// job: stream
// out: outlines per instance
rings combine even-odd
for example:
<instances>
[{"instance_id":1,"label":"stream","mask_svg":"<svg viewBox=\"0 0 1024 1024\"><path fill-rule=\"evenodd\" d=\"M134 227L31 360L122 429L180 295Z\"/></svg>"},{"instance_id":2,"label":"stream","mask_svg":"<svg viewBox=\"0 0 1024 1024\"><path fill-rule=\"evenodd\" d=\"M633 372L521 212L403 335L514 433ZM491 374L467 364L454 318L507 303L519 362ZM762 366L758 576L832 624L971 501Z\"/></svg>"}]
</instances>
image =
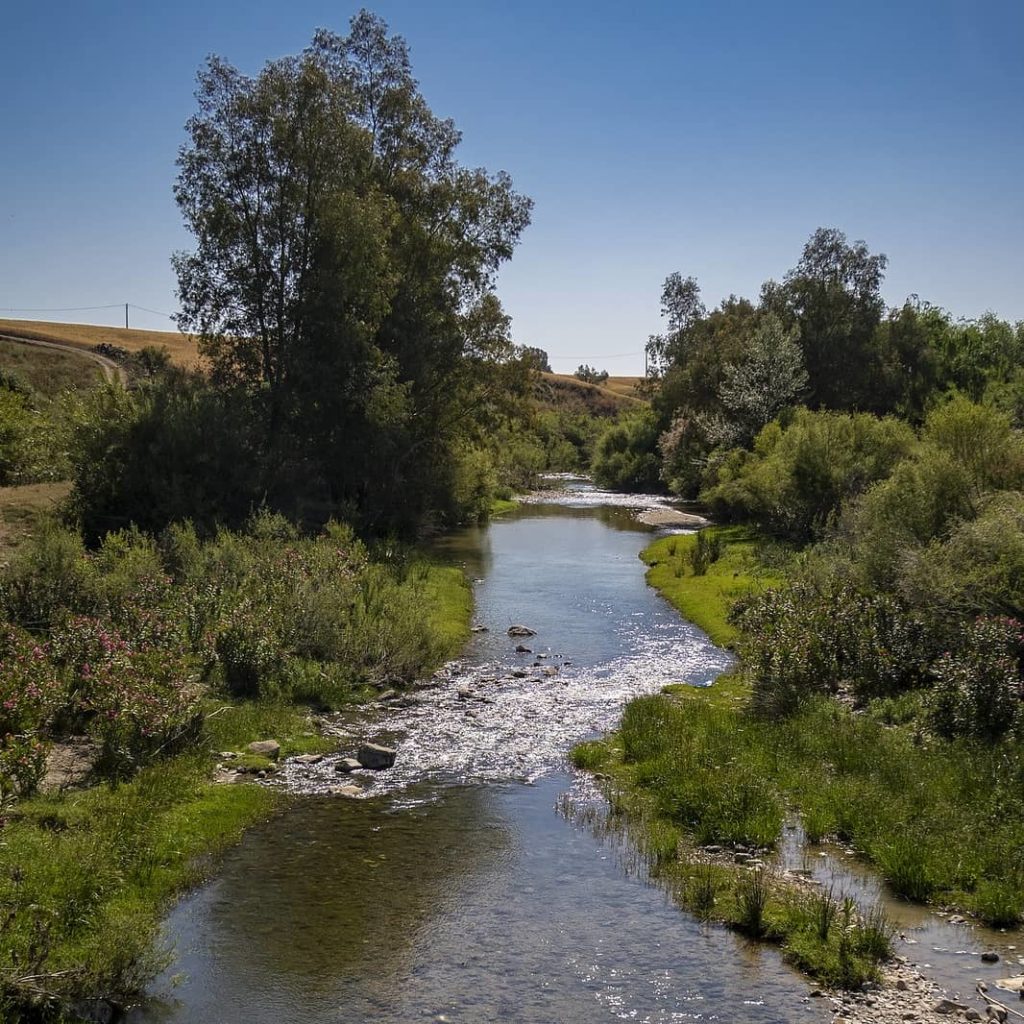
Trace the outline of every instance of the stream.
<instances>
[{"instance_id":1,"label":"stream","mask_svg":"<svg viewBox=\"0 0 1024 1024\"><path fill-rule=\"evenodd\" d=\"M808 998L810 985L769 950L680 912L627 849L561 809L569 802L601 799L565 759L573 742L615 727L625 701L673 682L708 685L732 660L646 586L638 555L654 531L636 522L635 509L660 505L664 499L605 494L569 478L505 518L452 535L439 544L443 557L463 566L474 584L476 632L460 660L413 695L338 717L342 757L366 738L396 745L398 761L391 771L338 774L335 756L313 765L288 764L275 782L303 794L285 814L251 832L224 860L215 879L178 903L166 921L163 935L174 961L151 987L151 1001L130 1016L138 1024L246 1024L450 1021L512 1021L524 1024L685 1021L819 1022L833 1017L826 1000ZM1016 973L1016 936L983 934L900 904L890 906L909 944L898 952L933 967L928 973L950 990L969 992L975 979ZM840 851L807 852L791 831L778 856L789 866L800 864L839 890L873 901L886 896L870 873ZM977 961L980 948L999 948L1004 962L991 968ZM537 635L511 639L506 632L514 624L527 624ZM357 797L337 795L339 785L360 786Z\"/></svg>"}]
</instances>

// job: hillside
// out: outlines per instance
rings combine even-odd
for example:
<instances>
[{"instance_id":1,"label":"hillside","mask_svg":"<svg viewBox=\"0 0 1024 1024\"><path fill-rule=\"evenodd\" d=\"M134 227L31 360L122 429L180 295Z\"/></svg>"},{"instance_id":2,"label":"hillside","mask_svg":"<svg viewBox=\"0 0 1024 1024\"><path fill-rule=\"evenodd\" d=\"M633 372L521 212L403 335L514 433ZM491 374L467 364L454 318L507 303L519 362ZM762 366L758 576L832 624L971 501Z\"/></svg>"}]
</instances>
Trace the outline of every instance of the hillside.
<instances>
[{"instance_id":1,"label":"hillside","mask_svg":"<svg viewBox=\"0 0 1024 1024\"><path fill-rule=\"evenodd\" d=\"M564 409L576 409L596 416L611 417L626 409L644 405L647 401L635 393L635 385L642 378L630 377L612 377L601 386L581 381L572 375L548 373L541 373L536 390L536 397L541 404Z\"/></svg>"},{"instance_id":2,"label":"hillside","mask_svg":"<svg viewBox=\"0 0 1024 1024\"><path fill-rule=\"evenodd\" d=\"M0 371L11 373L32 388L35 393L46 398L53 398L70 389L75 390L92 386L103 379L103 371L97 363L76 353L27 345L0 337Z\"/></svg>"},{"instance_id":3,"label":"hillside","mask_svg":"<svg viewBox=\"0 0 1024 1024\"><path fill-rule=\"evenodd\" d=\"M59 343L90 350L101 343L134 352L150 346L165 347L169 352L173 364L193 368L198 362L198 355L195 343L191 337L175 331L154 331L90 325L0 319L0 335Z\"/></svg>"}]
</instances>

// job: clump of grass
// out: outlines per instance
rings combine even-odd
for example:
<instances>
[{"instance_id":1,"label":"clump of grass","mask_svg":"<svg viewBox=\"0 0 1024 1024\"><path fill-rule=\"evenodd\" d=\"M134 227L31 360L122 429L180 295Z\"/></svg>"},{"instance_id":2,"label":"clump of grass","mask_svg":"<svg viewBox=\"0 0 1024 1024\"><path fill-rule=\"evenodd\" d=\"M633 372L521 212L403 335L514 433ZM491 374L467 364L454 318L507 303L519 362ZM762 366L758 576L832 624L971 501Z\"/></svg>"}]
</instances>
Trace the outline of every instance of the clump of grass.
<instances>
[{"instance_id":1,"label":"clump of grass","mask_svg":"<svg viewBox=\"0 0 1024 1024\"><path fill-rule=\"evenodd\" d=\"M818 938L823 943L828 943L839 909L834 897L834 891L831 886L827 891L822 891L816 894L811 898L810 905L814 928Z\"/></svg>"},{"instance_id":2,"label":"clump of grass","mask_svg":"<svg viewBox=\"0 0 1024 1024\"><path fill-rule=\"evenodd\" d=\"M986 922L995 927L1006 928L1013 928L1019 925L1024 914L1024 878L1018 873L1005 880L979 882L974 895L974 905L977 911Z\"/></svg>"},{"instance_id":3,"label":"clump of grass","mask_svg":"<svg viewBox=\"0 0 1024 1024\"><path fill-rule=\"evenodd\" d=\"M593 771L601 767L611 756L611 749L607 742L600 740L580 742L570 751L570 759L577 769Z\"/></svg>"},{"instance_id":4,"label":"clump of grass","mask_svg":"<svg viewBox=\"0 0 1024 1024\"><path fill-rule=\"evenodd\" d=\"M697 863L686 879L683 890L685 903L699 919L708 920L712 917L717 903L718 887L717 869L710 863Z\"/></svg>"},{"instance_id":5,"label":"clump of grass","mask_svg":"<svg viewBox=\"0 0 1024 1024\"><path fill-rule=\"evenodd\" d=\"M934 893L936 886L930 868L927 849L912 836L900 835L875 848L875 859L886 880L897 895L916 902L926 902Z\"/></svg>"},{"instance_id":6,"label":"clump of grass","mask_svg":"<svg viewBox=\"0 0 1024 1024\"><path fill-rule=\"evenodd\" d=\"M735 890L735 896L738 908L738 917L735 925L745 933L755 938L762 938L766 931L765 915L771 890L771 880L768 872L761 868L744 870L740 875Z\"/></svg>"},{"instance_id":7,"label":"clump of grass","mask_svg":"<svg viewBox=\"0 0 1024 1024\"><path fill-rule=\"evenodd\" d=\"M690 545L687 551L688 560L694 576L705 576L710 566L721 558L725 549L725 543L721 533L717 531L705 529L700 531L696 534L694 543Z\"/></svg>"}]
</instances>

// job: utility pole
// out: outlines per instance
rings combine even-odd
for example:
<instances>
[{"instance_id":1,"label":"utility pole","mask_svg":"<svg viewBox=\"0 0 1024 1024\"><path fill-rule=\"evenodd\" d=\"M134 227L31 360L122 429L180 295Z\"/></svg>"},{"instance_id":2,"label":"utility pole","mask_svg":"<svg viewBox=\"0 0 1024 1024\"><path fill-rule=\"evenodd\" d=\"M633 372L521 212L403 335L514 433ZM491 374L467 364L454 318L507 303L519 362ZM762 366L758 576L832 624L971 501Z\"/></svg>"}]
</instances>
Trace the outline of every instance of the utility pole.
<instances>
[{"instance_id":1,"label":"utility pole","mask_svg":"<svg viewBox=\"0 0 1024 1024\"><path fill-rule=\"evenodd\" d=\"M129 304L125 302L125 329L127 330L129 326Z\"/></svg>"}]
</instances>

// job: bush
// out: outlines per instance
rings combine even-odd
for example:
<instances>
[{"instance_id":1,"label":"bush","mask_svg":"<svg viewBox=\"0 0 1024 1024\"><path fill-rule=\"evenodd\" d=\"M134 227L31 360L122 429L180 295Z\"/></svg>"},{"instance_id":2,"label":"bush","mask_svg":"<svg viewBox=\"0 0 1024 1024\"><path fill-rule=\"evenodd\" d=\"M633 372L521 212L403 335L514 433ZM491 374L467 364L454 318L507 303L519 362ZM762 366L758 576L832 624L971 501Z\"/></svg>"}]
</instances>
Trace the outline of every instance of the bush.
<instances>
[{"instance_id":1,"label":"bush","mask_svg":"<svg viewBox=\"0 0 1024 1024\"><path fill-rule=\"evenodd\" d=\"M938 660L931 711L934 728L944 737L966 736L990 742L1001 739L1024 720L1024 682L1020 676L1024 657L1024 626L1017 620L1003 619L980 619L965 629L962 641L954 652L947 652Z\"/></svg>"},{"instance_id":2,"label":"bush","mask_svg":"<svg viewBox=\"0 0 1024 1024\"><path fill-rule=\"evenodd\" d=\"M915 437L909 425L888 417L882 419L866 414L845 414L799 409L785 427L774 421L758 434L751 454L725 461L718 467L716 480L701 493L716 517L752 520L771 533L805 539L821 535L846 499L865 490L872 483L884 478L914 449Z\"/></svg>"},{"instance_id":3,"label":"bush","mask_svg":"<svg viewBox=\"0 0 1024 1024\"><path fill-rule=\"evenodd\" d=\"M725 548L725 544L721 535L714 531L708 531L702 530L697 533L694 545L688 549L687 554L695 577L706 575L708 568L723 556Z\"/></svg>"},{"instance_id":4,"label":"bush","mask_svg":"<svg viewBox=\"0 0 1024 1024\"><path fill-rule=\"evenodd\" d=\"M660 476L660 461L657 454L658 434L657 423L652 412L646 411L625 415L598 438L592 465L595 482L604 489L631 492L657 491L662 488Z\"/></svg>"},{"instance_id":5,"label":"bush","mask_svg":"<svg viewBox=\"0 0 1024 1024\"><path fill-rule=\"evenodd\" d=\"M776 590L771 590L737 606L735 614L744 634L739 648L754 680L755 705L766 715L790 715L808 697L849 688L861 703L877 697L890 697L926 684L932 650L930 635L924 624L891 596L864 596L845 583L799 580Z\"/></svg>"}]
</instances>

